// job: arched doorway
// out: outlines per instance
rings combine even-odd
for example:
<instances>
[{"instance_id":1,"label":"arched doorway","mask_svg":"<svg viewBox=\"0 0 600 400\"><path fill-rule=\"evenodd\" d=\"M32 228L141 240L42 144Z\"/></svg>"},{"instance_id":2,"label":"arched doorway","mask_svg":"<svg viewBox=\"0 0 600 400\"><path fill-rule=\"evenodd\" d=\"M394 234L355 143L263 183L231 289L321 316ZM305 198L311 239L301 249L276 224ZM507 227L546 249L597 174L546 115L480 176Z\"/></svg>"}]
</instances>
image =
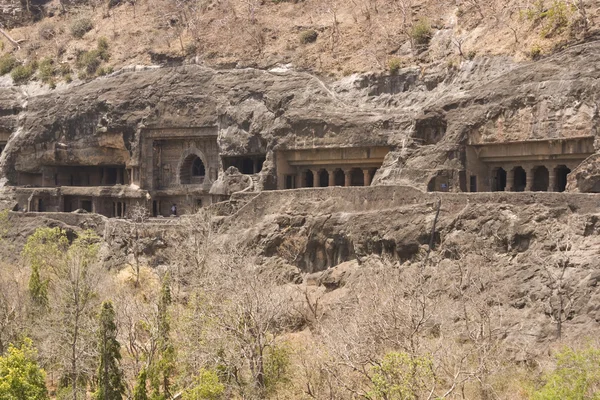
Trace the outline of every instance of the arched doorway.
<instances>
[{"instance_id":1,"label":"arched doorway","mask_svg":"<svg viewBox=\"0 0 600 400\"><path fill-rule=\"evenodd\" d=\"M362 169L356 168L355 168L351 170L351 186L364 186L364 175Z\"/></svg>"},{"instance_id":2,"label":"arched doorway","mask_svg":"<svg viewBox=\"0 0 600 400\"><path fill-rule=\"evenodd\" d=\"M341 186L341 187L345 186L345 176L344 171L340 169L336 169L334 173L334 182L335 186Z\"/></svg>"},{"instance_id":3,"label":"arched doorway","mask_svg":"<svg viewBox=\"0 0 600 400\"><path fill-rule=\"evenodd\" d=\"M534 172L533 180L532 191L548 191L549 181L549 173L548 169L544 166L539 166L534 169L533 174Z\"/></svg>"},{"instance_id":4,"label":"arched doorway","mask_svg":"<svg viewBox=\"0 0 600 400\"><path fill-rule=\"evenodd\" d=\"M492 191L498 192L503 191L505 191L507 182L507 175L506 171L502 168L497 168L493 176L492 189Z\"/></svg>"},{"instance_id":5,"label":"arched doorway","mask_svg":"<svg viewBox=\"0 0 600 400\"><path fill-rule=\"evenodd\" d=\"M517 192L521 192L525 191L526 185L526 174L525 170L521 167L520 166L515 168L513 172L514 176L514 191Z\"/></svg>"},{"instance_id":6,"label":"arched doorway","mask_svg":"<svg viewBox=\"0 0 600 400\"><path fill-rule=\"evenodd\" d=\"M304 173L305 188L306 187L314 187L314 182L315 182L313 174L314 173L310 170L306 170Z\"/></svg>"},{"instance_id":7,"label":"arched doorway","mask_svg":"<svg viewBox=\"0 0 600 400\"><path fill-rule=\"evenodd\" d=\"M189 154L184 160L182 164L179 172L180 182L182 184L202 184L204 181L206 173L205 165L199 156L195 154Z\"/></svg>"},{"instance_id":8,"label":"arched doorway","mask_svg":"<svg viewBox=\"0 0 600 400\"><path fill-rule=\"evenodd\" d=\"M323 169L321 170L320 170L318 174L319 176L319 186L322 187L328 187L329 185L329 174L327 170Z\"/></svg>"},{"instance_id":9,"label":"arched doorway","mask_svg":"<svg viewBox=\"0 0 600 400\"><path fill-rule=\"evenodd\" d=\"M567 182L567 177L570 172L571 174L571 171L567 166L563 165L557 167L556 172L556 191L559 192L563 192L566 190Z\"/></svg>"}]
</instances>

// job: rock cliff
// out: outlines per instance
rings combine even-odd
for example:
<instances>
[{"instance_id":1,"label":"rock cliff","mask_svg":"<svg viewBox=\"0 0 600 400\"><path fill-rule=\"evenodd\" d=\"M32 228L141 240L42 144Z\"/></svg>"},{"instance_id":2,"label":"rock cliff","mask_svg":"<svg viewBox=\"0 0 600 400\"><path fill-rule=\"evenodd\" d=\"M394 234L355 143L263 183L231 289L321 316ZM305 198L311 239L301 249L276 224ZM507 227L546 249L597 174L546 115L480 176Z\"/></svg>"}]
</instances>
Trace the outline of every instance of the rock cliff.
<instances>
[{"instance_id":1,"label":"rock cliff","mask_svg":"<svg viewBox=\"0 0 600 400\"><path fill-rule=\"evenodd\" d=\"M135 71L124 70L107 77L43 94L31 95L12 87L0 89L1 126L12 134L1 160L2 175L8 184L15 183L17 172L36 172L44 165L93 165L116 163L137 164L141 129L148 127L218 126L218 142L222 155L244 154L248 152L303 148L389 145L392 149L373 184L408 184L424 189L431 178L444 170L458 188L458 171L464 169L466 144L497 143L529 140L597 136L600 42L596 39L570 47L555 55L535 62L517 63L502 57L464 61L458 69L440 65L423 70L413 69L401 70L397 75L354 75L335 82L325 82L307 73L281 69L267 71L254 69L216 70L196 65ZM582 189L578 185L593 169L582 167L576 178L574 173L569 187L573 192ZM582 191L590 191L595 185L588 182Z\"/></svg>"}]
</instances>

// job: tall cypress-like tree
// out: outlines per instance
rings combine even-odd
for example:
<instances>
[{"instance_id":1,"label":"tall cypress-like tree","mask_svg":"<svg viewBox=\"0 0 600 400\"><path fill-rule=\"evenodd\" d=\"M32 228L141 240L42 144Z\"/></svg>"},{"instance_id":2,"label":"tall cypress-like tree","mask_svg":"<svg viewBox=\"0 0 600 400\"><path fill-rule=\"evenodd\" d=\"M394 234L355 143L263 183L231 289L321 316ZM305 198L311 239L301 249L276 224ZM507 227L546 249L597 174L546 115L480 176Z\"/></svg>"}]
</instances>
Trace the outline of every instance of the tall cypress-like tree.
<instances>
[{"instance_id":1,"label":"tall cypress-like tree","mask_svg":"<svg viewBox=\"0 0 600 400\"><path fill-rule=\"evenodd\" d=\"M134 388L133 396L133 400L148 400L147 387L146 388L147 376L147 371L144 367L139 373L137 382Z\"/></svg>"},{"instance_id":2,"label":"tall cypress-like tree","mask_svg":"<svg viewBox=\"0 0 600 400\"><path fill-rule=\"evenodd\" d=\"M168 309L172 301L170 285L170 278L168 274L163 278L158 305L158 313L157 317L158 331L158 338L157 342L158 358L151 367L150 374L150 381L153 392L152 397L153 400L162 400L170 397L170 378L175 368L175 350L170 337L170 321ZM160 389L162 385L162 394Z\"/></svg>"},{"instance_id":3,"label":"tall cypress-like tree","mask_svg":"<svg viewBox=\"0 0 600 400\"><path fill-rule=\"evenodd\" d=\"M100 325L98 349L100 356L98 371L98 388L95 394L96 400L122 400L122 396L125 390L123 374L120 368L119 363L121 359L120 348L120 344L117 339L117 330L115 322L115 312L112 303L108 301L102 304L100 315Z\"/></svg>"}]
</instances>

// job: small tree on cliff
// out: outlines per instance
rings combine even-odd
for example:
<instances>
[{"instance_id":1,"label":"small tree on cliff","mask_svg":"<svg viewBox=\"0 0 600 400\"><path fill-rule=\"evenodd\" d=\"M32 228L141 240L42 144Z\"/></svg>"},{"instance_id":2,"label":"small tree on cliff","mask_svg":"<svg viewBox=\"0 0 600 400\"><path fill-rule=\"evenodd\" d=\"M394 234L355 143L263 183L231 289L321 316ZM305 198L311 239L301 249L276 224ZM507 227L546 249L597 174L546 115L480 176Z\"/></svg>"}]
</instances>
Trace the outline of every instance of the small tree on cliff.
<instances>
[{"instance_id":1,"label":"small tree on cliff","mask_svg":"<svg viewBox=\"0 0 600 400\"><path fill-rule=\"evenodd\" d=\"M98 388L95 394L96 400L117 400L122 399L122 395L125 390L123 379L123 373L120 368L119 363L121 359L120 348L120 344L117 339L117 328L115 322L115 312L112 303L108 301L102 304L99 320L100 324L98 350L99 354L98 381Z\"/></svg>"}]
</instances>

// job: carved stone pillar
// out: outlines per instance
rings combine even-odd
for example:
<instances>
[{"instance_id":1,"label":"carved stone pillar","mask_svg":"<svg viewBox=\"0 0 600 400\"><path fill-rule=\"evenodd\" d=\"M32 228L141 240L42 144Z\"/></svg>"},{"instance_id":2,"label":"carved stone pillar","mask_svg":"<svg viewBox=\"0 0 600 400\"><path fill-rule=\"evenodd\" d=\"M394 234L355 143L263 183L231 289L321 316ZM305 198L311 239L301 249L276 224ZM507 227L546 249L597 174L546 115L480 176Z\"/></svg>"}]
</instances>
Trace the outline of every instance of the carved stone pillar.
<instances>
[{"instance_id":1,"label":"carved stone pillar","mask_svg":"<svg viewBox=\"0 0 600 400\"><path fill-rule=\"evenodd\" d=\"M514 167L510 167L508 168L507 169L507 174L506 185L504 190L509 192L514 191L514 176L515 170L514 172Z\"/></svg>"},{"instance_id":2,"label":"carved stone pillar","mask_svg":"<svg viewBox=\"0 0 600 400\"><path fill-rule=\"evenodd\" d=\"M554 192L557 190L556 185L556 180L557 170L555 166L551 166L553 167L548 168L549 174L548 188L548 192Z\"/></svg>"},{"instance_id":3,"label":"carved stone pillar","mask_svg":"<svg viewBox=\"0 0 600 400\"><path fill-rule=\"evenodd\" d=\"M335 186L335 170L333 169L329 169L327 170L328 174L328 186L331 187Z\"/></svg>"},{"instance_id":4,"label":"carved stone pillar","mask_svg":"<svg viewBox=\"0 0 600 400\"><path fill-rule=\"evenodd\" d=\"M534 179L534 172L535 168L533 166L526 171L526 184L525 191L532 191L533 187Z\"/></svg>"},{"instance_id":5,"label":"carved stone pillar","mask_svg":"<svg viewBox=\"0 0 600 400\"><path fill-rule=\"evenodd\" d=\"M319 172L320 171L312 169L311 171L313 175L313 187L319 187L320 185Z\"/></svg>"},{"instance_id":6,"label":"carved stone pillar","mask_svg":"<svg viewBox=\"0 0 600 400\"><path fill-rule=\"evenodd\" d=\"M369 169L363 169L364 182L364 186L370 186L371 184L371 180L370 173Z\"/></svg>"},{"instance_id":7,"label":"carved stone pillar","mask_svg":"<svg viewBox=\"0 0 600 400\"><path fill-rule=\"evenodd\" d=\"M344 169L343 171L345 175L345 187L350 187L351 185L351 169Z\"/></svg>"}]
</instances>

